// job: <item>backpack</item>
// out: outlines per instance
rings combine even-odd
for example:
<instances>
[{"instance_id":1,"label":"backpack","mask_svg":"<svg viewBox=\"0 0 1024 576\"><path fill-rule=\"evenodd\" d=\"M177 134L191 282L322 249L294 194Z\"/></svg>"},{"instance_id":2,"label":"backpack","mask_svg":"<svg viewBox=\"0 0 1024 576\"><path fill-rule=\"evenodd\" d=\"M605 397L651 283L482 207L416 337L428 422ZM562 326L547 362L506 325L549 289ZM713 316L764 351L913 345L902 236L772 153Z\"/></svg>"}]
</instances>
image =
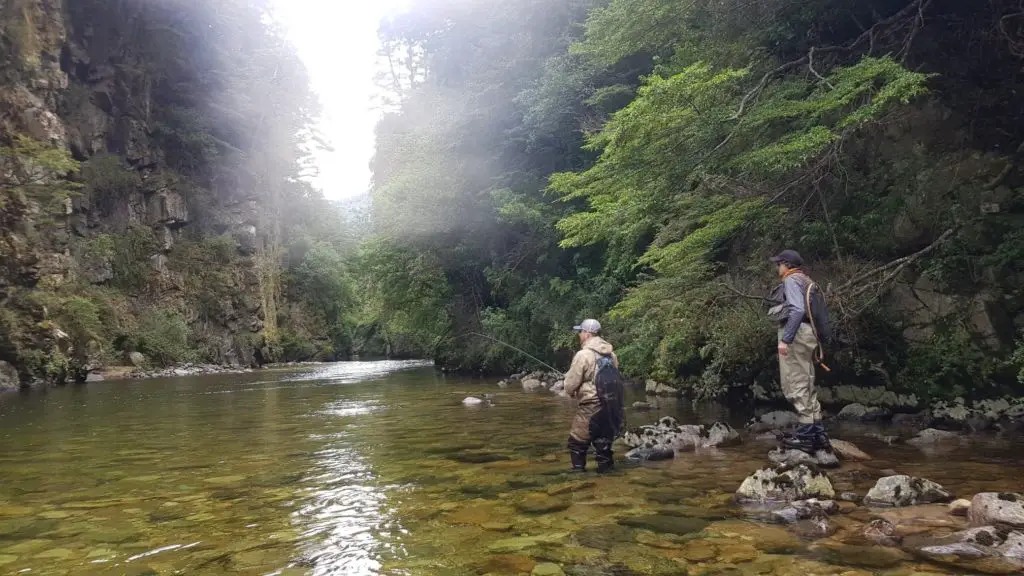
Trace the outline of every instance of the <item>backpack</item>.
<instances>
[{"instance_id":1,"label":"backpack","mask_svg":"<svg viewBox=\"0 0 1024 576\"><path fill-rule=\"evenodd\" d=\"M609 421L610 428L613 433L613 438L618 436L623 429L625 421L624 412L624 390L620 371L616 368L611 356L598 354L594 383L602 409Z\"/></svg>"},{"instance_id":2,"label":"backpack","mask_svg":"<svg viewBox=\"0 0 1024 576\"><path fill-rule=\"evenodd\" d=\"M807 286L805 297L805 308L807 312L808 318L821 347L831 344L832 340L832 335L827 304L824 294L820 287L812 281Z\"/></svg>"},{"instance_id":3,"label":"backpack","mask_svg":"<svg viewBox=\"0 0 1024 576\"><path fill-rule=\"evenodd\" d=\"M813 280L801 273L806 280L805 299L805 313L819 344L815 352L815 361L827 371L830 371L824 362L824 348L832 343L832 334L827 303L823 291ZM769 301L774 304L768 311L768 317L774 322L784 322L788 319L790 307L785 300L783 285L781 283L771 294Z\"/></svg>"}]
</instances>

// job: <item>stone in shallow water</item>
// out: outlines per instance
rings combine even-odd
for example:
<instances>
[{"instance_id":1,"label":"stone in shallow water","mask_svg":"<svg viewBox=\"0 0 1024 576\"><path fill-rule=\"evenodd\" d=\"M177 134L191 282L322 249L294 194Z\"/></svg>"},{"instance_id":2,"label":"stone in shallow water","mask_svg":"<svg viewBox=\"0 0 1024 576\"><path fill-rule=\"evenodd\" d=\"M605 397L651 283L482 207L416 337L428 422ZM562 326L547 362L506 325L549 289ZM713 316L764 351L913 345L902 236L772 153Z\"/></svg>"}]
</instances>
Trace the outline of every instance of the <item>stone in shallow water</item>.
<instances>
[{"instance_id":1,"label":"stone in shallow water","mask_svg":"<svg viewBox=\"0 0 1024 576\"><path fill-rule=\"evenodd\" d=\"M780 465L788 465L793 466L799 464L806 464L818 467L831 468L839 467L839 461L837 457L834 453L826 451L819 451L812 455L800 450L792 449L780 449L770 451L768 457L773 464Z\"/></svg>"},{"instance_id":2,"label":"stone in shallow water","mask_svg":"<svg viewBox=\"0 0 1024 576\"><path fill-rule=\"evenodd\" d=\"M812 547L811 552L826 562L842 566L853 566L878 569L894 567L912 558L898 549L872 546L858 546L829 542L822 542Z\"/></svg>"},{"instance_id":3,"label":"stone in shallow water","mask_svg":"<svg viewBox=\"0 0 1024 576\"><path fill-rule=\"evenodd\" d=\"M652 531L657 533L683 535L701 531L708 526L708 522L702 519L662 515L645 515L647 516L631 517L620 519L619 523L625 526Z\"/></svg>"},{"instance_id":4,"label":"stone in shallow water","mask_svg":"<svg viewBox=\"0 0 1024 576\"><path fill-rule=\"evenodd\" d=\"M516 509L523 513L530 514L546 514L561 511L569 508L572 503L571 498L567 496L550 496L546 494L529 494L515 503Z\"/></svg>"},{"instance_id":5,"label":"stone in shallow water","mask_svg":"<svg viewBox=\"0 0 1024 576\"><path fill-rule=\"evenodd\" d=\"M55 548L35 555L34 558L41 559L49 559L66 560L75 557L75 552L66 548Z\"/></svg>"},{"instance_id":6,"label":"stone in shallow water","mask_svg":"<svg viewBox=\"0 0 1024 576\"><path fill-rule=\"evenodd\" d=\"M949 504L949 509L951 514L957 516L968 516L968 513L971 507L971 500L960 499L954 501Z\"/></svg>"},{"instance_id":7,"label":"stone in shallow water","mask_svg":"<svg viewBox=\"0 0 1024 576\"><path fill-rule=\"evenodd\" d=\"M704 539L698 539L686 543L683 547L680 555L689 562L705 562L713 559L718 556L718 547L711 541Z\"/></svg>"},{"instance_id":8,"label":"stone in shallow water","mask_svg":"<svg viewBox=\"0 0 1024 576\"><path fill-rule=\"evenodd\" d=\"M561 567L556 564L550 563L542 563L536 565L531 572L531 576L565 576L565 574Z\"/></svg>"},{"instance_id":9,"label":"stone in shallow water","mask_svg":"<svg viewBox=\"0 0 1024 576\"><path fill-rule=\"evenodd\" d=\"M892 506L896 507L945 502L953 500L953 496L940 485L930 480L903 475L896 475L880 478L865 497L864 504L868 506Z\"/></svg>"},{"instance_id":10,"label":"stone in shallow water","mask_svg":"<svg viewBox=\"0 0 1024 576\"><path fill-rule=\"evenodd\" d=\"M776 466L759 470L745 480L735 494L739 500L758 502L787 501L800 500L812 498L830 499L835 497L835 491L827 475L810 466L802 464L794 466Z\"/></svg>"},{"instance_id":11,"label":"stone in shallow water","mask_svg":"<svg viewBox=\"0 0 1024 576\"><path fill-rule=\"evenodd\" d=\"M978 493L971 501L967 515L971 524L977 526L1000 524L1019 529L1024 529L1024 495L1017 493Z\"/></svg>"},{"instance_id":12,"label":"stone in shallow water","mask_svg":"<svg viewBox=\"0 0 1024 576\"><path fill-rule=\"evenodd\" d=\"M531 557L523 555L509 554L503 554L490 557L480 566L482 573L511 574L528 573L532 571L537 564Z\"/></svg>"},{"instance_id":13,"label":"stone in shallow water","mask_svg":"<svg viewBox=\"0 0 1024 576\"><path fill-rule=\"evenodd\" d=\"M536 536L523 536L499 540L488 545L488 551L495 553L517 553L534 547L553 546L559 546L568 535L565 533L554 533Z\"/></svg>"},{"instance_id":14,"label":"stone in shallow water","mask_svg":"<svg viewBox=\"0 0 1024 576\"><path fill-rule=\"evenodd\" d=\"M613 524L605 524L607 525L588 526L575 533L574 537L579 544L585 547L601 550L608 550L614 545L619 543L632 541L634 538L633 530L624 526Z\"/></svg>"},{"instance_id":15,"label":"stone in shallow water","mask_svg":"<svg viewBox=\"0 0 1024 576\"><path fill-rule=\"evenodd\" d=\"M845 460L856 461L867 461L872 459L871 456L859 449L856 445L850 442L833 438L830 442L833 449L839 457Z\"/></svg>"},{"instance_id":16,"label":"stone in shallow water","mask_svg":"<svg viewBox=\"0 0 1024 576\"><path fill-rule=\"evenodd\" d=\"M549 486L546 491L548 495L553 496L568 494L585 490L592 488L597 484L593 481L578 481L576 482L571 482Z\"/></svg>"}]
</instances>

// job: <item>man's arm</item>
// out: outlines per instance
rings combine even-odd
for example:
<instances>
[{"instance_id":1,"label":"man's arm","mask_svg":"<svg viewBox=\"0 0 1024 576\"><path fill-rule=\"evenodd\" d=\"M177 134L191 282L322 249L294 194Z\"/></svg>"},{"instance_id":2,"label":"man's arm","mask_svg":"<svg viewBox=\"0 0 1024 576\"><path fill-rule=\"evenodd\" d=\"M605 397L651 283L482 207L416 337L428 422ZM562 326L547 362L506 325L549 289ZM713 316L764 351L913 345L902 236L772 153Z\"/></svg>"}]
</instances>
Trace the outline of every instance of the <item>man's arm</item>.
<instances>
[{"instance_id":1,"label":"man's arm","mask_svg":"<svg viewBox=\"0 0 1024 576\"><path fill-rule=\"evenodd\" d=\"M569 369L564 378L565 390L570 397L575 397L584 381L585 363L584 352L581 350L576 353Z\"/></svg>"},{"instance_id":2,"label":"man's arm","mask_svg":"<svg viewBox=\"0 0 1024 576\"><path fill-rule=\"evenodd\" d=\"M800 325L803 321L806 315L805 304L805 296L798 281L794 277L790 276L783 281L786 302L790 309L788 319L783 332L782 340L786 345L791 344L794 340Z\"/></svg>"}]
</instances>

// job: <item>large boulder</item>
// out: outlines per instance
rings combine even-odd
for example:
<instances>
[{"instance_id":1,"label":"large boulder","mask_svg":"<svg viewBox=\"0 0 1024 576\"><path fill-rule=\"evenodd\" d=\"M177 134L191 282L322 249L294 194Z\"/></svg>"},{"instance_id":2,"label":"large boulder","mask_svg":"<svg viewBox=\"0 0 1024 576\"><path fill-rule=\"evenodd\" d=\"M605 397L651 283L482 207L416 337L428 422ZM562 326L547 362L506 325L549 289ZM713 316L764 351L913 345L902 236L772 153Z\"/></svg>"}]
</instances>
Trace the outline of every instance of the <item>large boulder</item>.
<instances>
[{"instance_id":1,"label":"large boulder","mask_svg":"<svg viewBox=\"0 0 1024 576\"><path fill-rule=\"evenodd\" d=\"M0 361L0 391L20 389L20 379L17 369L12 365L5 361Z\"/></svg>"},{"instance_id":2,"label":"large boulder","mask_svg":"<svg viewBox=\"0 0 1024 576\"><path fill-rule=\"evenodd\" d=\"M546 386L541 380L530 378L532 379L522 380L522 387L525 392L535 392L547 389Z\"/></svg>"},{"instance_id":3,"label":"large boulder","mask_svg":"<svg viewBox=\"0 0 1024 576\"><path fill-rule=\"evenodd\" d=\"M737 499L744 502L768 503L773 502L788 502L815 498L828 500L835 498L835 490L828 476L815 467L804 464L793 466L775 466L759 470L744 480L736 493Z\"/></svg>"},{"instance_id":4,"label":"large boulder","mask_svg":"<svg viewBox=\"0 0 1024 576\"><path fill-rule=\"evenodd\" d=\"M976 573L981 572L992 574L1019 574L1024 572L1024 533L1002 527L984 526L961 531L942 538L932 538L926 537L910 544L923 556Z\"/></svg>"},{"instance_id":5,"label":"large boulder","mask_svg":"<svg viewBox=\"0 0 1024 576\"><path fill-rule=\"evenodd\" d=\"M864 502L865 506L882 507L896 507L935 503L943 503L953 501L953 496L940 485L930 480L903 475L895 475L879 479L865 497Z\"/></svg>"},{"instance_id":6,"label":"large boulder","mask_svg":"<svg viewBox=\"0 0 1024 576\"><path fill-rule=\"evenodd\" d=\"M996 525L1007 526L1015 529L1024 530L1024 495L1017 493L978 493L972 500L967 514L970 524L974 526L983 526Z\"/></svg>"},{"instance_id":7,"label":"large boulder","mask_svg":"<svg viewBox=\"0 0 1024 576\"><path fill-rule=\"evenodd\" d=\"M663 383L660 383L653 380L647 380L645 387L645 392L647 395L662 396L678 396L680 392L678 389Z\"/></svg>"},{"instance_id":8,"label":"large boulder","mask_svg":"<svg viewBox=\"0 0 1024 576\"><path fill-rule=\"evenodd\" d=\"M130 363L134 366L138 368L143 367L147 364L147 360L145 356L141 353L137 351L133 351L128 354L128 359Z\"/></svg>"},{"instance_id":9,"label":"large boulder","mask_svg":"<svg viewBox=\"0 0 1024 576\"><path fill-rule=\"evenodd\" d=\"M884 408L873 406L868 406L858 403L854 403L846 406L841 410L837 416L841 420L868 422L882 420L891 416L891 412Z\"/></svg>"},{"instance_id":10,"label":"large boulder","mask_svg":"<svg viewBox=\"0 0 1024 576\"><path fill-rule=\"evenodd\" d=\"M775 411L764 414L747 426L754 432L759 432L769 430L780 430L796 426L799 422L799 417L795 412L787 411Z\"/></svg>"},{"instance_id":11,"label":"large boulder","mask_svg":"<svg viewBox=\"0 0 1024 576\"><path fill-rule=\"evenodd\" d=\"M947 431L929 428L920 432L913 438L907 440L907 444L921 448L947 444L954 444L962 441L962 437L958 434L954 432Z\"/></svg>"}]
</instances>

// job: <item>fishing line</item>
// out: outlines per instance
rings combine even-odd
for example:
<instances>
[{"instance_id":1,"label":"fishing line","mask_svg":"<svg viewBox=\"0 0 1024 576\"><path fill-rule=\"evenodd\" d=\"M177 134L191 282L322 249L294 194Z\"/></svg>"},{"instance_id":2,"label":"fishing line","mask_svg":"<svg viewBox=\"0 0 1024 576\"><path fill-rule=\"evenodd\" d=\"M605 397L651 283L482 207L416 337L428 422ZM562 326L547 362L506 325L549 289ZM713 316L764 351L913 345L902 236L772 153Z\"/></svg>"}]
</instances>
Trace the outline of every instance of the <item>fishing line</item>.
<instances>
[{"instance_id":1,"label":"fishing line","mask_svg":"<svg viewBox=\"0 0 1024 576\"><path fill-rule=\"evenodd\" d=\"M565 376L562 372L556 368L525 351L513 345L482 333L472 332L467 332L454 336L450 339L456 339L462 336L468 335L472 335L484 338L493 342L507 347L522 354L556 373L560 376Z\"/></svg>"}]
</instances>

